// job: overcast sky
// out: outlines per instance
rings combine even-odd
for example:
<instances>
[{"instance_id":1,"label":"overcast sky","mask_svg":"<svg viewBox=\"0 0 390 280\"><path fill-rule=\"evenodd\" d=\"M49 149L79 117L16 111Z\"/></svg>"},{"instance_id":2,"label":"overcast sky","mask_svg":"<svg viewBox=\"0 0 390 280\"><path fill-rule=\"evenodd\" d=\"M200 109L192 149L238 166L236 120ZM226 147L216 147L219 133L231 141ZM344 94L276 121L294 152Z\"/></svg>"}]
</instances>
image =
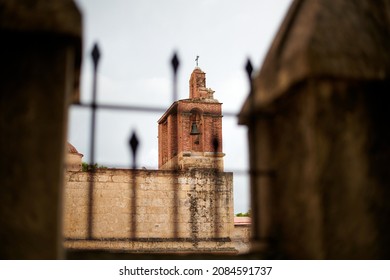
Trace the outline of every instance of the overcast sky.
<instances>
[{"instance_id":1,"label":"overcast sky","mask_svg":"<svg viewBox=\"0 0 390 280\"><path fill-rule=\"evenodd\" d=\"M75 0L83 15L83 58L81 88L81 101L90 101L92 77L92 63L89 55L93 45L97 41L101 51L101 59L98 71L98 103L149 106L167 108L172 104L172 73L170 61L175 50L180 58L178 77L178 91L179 99L189 98L189 77L196 65L195 58L199 54L199 66L206 74L206 86L215 90L214 97L224 104L222 108L224 112L238 113L248 93L248 85L244 68L247 58L251 59L255 69L259 69L275 34L292 0L205 0L191 1L183 0L145 1L125 0ZM151 169L157 169L158 159L157 121L162 113L142 113L103 111L98 113L96 161L100 164L110 167L126 167L130 165L130 155L127 143L130 134L134 129L140 138L139 165ZM237 124L237 118L224 116L223 121L223 149L225 153L225 171L248 170L248 157L246 128ZM71 110L68 140L84 155L84 161L89 161L89 112L85 109L74 107ZM240 173L234 173L234 197L235 213L246 212L249 208L248 177Z\"/></svg>"}]
</instances>

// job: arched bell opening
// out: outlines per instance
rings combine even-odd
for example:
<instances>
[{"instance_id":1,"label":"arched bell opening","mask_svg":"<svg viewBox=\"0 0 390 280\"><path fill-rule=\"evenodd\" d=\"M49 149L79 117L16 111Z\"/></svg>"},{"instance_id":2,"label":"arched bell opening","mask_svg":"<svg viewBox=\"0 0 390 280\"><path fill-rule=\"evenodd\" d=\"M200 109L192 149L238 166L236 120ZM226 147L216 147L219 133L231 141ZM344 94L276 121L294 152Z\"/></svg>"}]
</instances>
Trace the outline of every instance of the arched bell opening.
<instances>
[{"instance_id":1,"label":"arched bell opening","mask_svg":"<svg viewBox=\"0 0 390 280\"><path fill-rule=\"evenodd\" d=\"M203 134L202 115L202 111L196 108L191 110L190 123L190 127L189 129L191 137L191 142L192 150L196 152L201 152L203 149Z\"/></svg>"}]
</instances>

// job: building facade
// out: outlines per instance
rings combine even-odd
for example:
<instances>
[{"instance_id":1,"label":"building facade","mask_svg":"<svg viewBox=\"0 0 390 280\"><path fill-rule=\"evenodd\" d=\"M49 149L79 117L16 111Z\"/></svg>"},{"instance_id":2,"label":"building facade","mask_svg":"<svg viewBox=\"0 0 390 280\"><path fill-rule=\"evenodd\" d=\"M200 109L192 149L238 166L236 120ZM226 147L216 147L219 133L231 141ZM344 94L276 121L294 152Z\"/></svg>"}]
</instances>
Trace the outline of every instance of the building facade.
<instances>
[{"instance_id":1,"label":"building facade","mask_svg":"<svg viewBox=\"0 0 390 280\"><path fill-rule=\"evenodd\" d=\"M74 169L79 165L73 160L77 158L81 161L81 154L70 144L68 152L71 164L66 173L63 223L65 246L68 250L88 250L93 249L129 252L142 252L197 253L202 252L234 254L238 252L232 241L234 229L233 206L233 173L223 172L222 131L222 106L213 96L213 91L205 87L205 73L197 66L191 75L189 99L175 101L158 121L159 151L159 170L100 169L89 172Z\"/></svg>"}]
</instances>

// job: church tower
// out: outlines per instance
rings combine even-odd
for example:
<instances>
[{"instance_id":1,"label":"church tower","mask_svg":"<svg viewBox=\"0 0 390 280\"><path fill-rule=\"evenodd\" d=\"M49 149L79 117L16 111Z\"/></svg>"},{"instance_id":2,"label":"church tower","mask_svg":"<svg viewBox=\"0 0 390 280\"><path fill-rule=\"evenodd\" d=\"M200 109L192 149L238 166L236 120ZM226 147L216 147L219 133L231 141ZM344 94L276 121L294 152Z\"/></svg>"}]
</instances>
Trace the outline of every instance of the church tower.
<instances>
[{"instance_id":1,"label":"church tower","mask_svg":"<svg viewBox=\"0 0 390 280\"><path fill-rule=\"evenodd\" d=\"M206 73L202 71L198 66L192 72L189 83L189 99L178 100L173 103L158 121L159 157L159 169L176 169L181 170L204 169L216 169L223 172L223 160L224 154L222 151L222 111L221 104L213 97L214 91L206 87Z\"/></svg>"}]
</instances>

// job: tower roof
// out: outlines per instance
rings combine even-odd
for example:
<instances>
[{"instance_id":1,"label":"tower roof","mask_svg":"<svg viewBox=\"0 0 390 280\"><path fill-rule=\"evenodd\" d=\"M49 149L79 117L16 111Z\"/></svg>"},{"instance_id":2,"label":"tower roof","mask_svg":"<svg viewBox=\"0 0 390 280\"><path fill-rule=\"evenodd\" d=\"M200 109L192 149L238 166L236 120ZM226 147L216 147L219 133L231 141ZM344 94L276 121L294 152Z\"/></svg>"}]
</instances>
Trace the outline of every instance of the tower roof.
<instances>
[{"instance_id":1,"label":"tower roof","mask_svg":"<svg viewBox=\"0 0 390 280\"><path fill-rule=\"evenodd\" d=\"M214 91L211 89L206 87L206 73L204 72L197 65L197 68L196 66L191 74L189 82L190 87L189 98L192 99L197 99L208 100L211 102L215 100L213 95Z\"/></svg>"},{"instance_id":2,"label":"tower roof","mask_svg":"<svg viewBox=\"0 0 390 280\"><path fill-rule=\"evenodd\" d=\"M67 142L67 153L76 154L80 154L77 150L71 143Z\"/></svg>"}]
</instances>

